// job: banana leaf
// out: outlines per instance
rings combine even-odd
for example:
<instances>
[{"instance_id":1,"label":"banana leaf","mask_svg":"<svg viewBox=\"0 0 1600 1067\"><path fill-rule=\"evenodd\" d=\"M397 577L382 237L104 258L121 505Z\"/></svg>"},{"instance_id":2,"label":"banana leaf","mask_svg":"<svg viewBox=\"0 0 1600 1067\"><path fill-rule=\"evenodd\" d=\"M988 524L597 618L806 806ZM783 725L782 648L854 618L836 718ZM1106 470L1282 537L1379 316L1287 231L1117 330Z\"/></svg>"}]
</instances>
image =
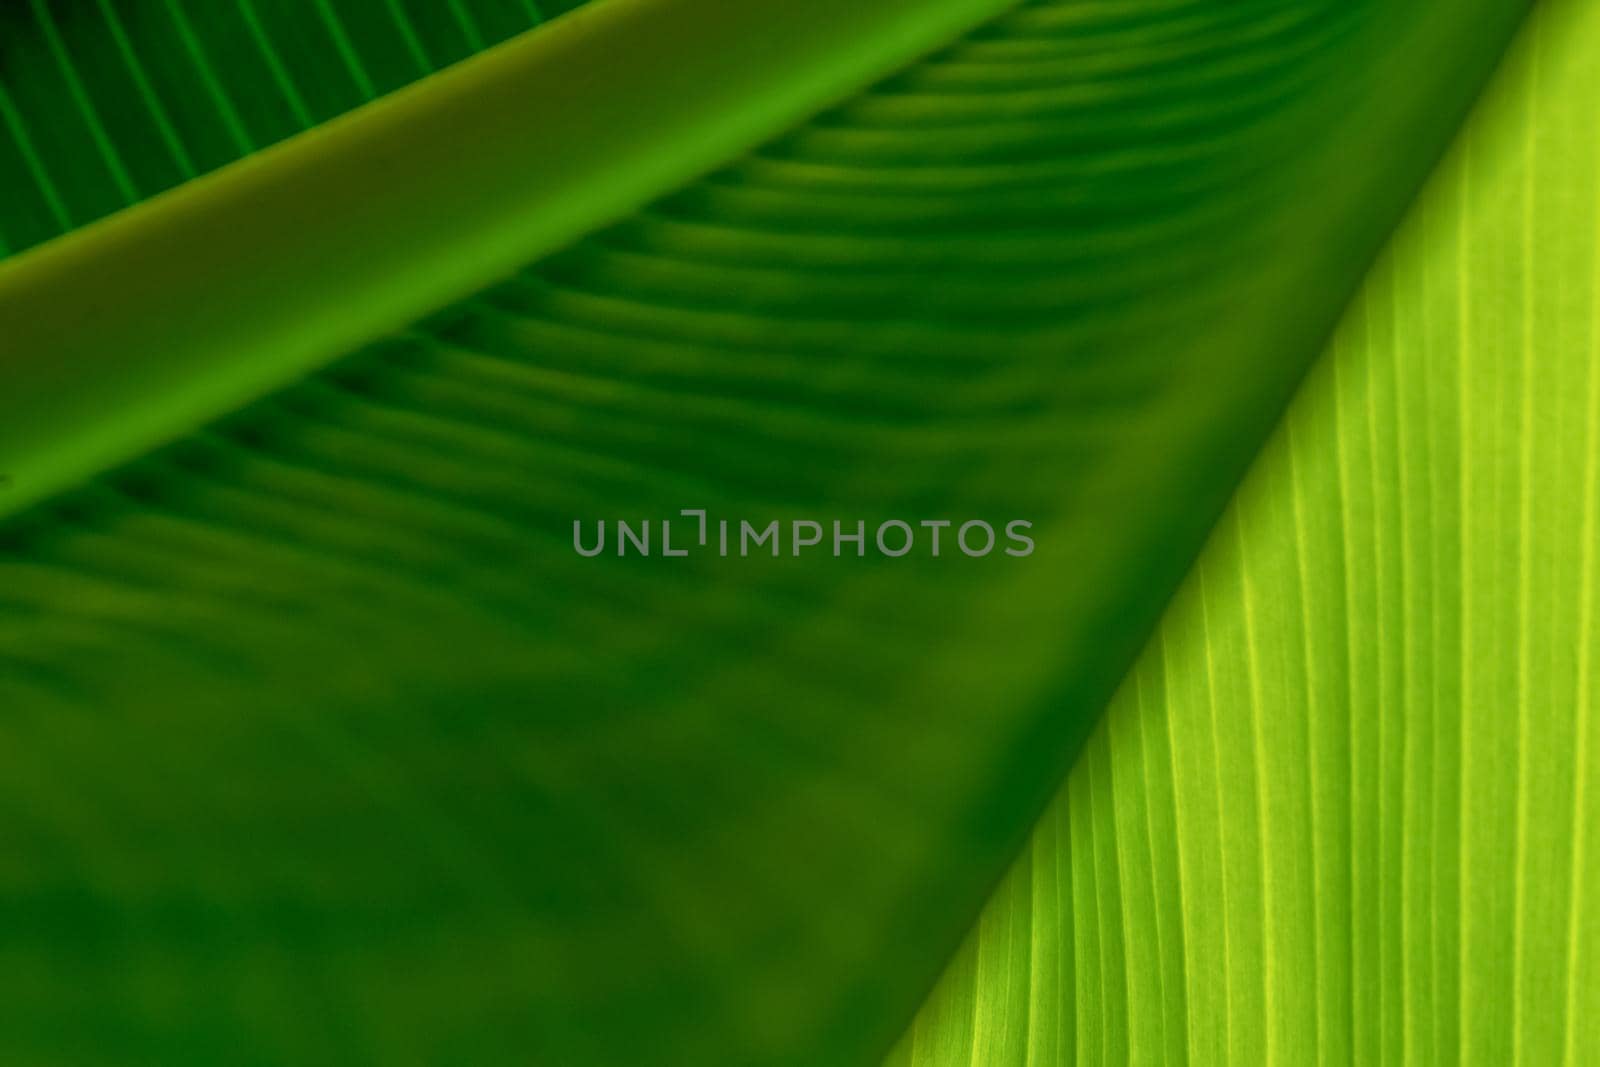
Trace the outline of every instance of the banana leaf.
<instances>
[{"instance_id":1,"label":"banana leaf","mask_svg":"<svg viewBox=\"0 0 1600 1067\"><path fill-rule=\"evenodd\" d=\"M884 1055L1055 788L1381 245L1448 141L1526 9L1525 2L1137 2L599 0L543 28L0 264L0 722L6 837L2 1052L14 1062L850 1063ZM397 18L256 0L256 17L323 29L343 67L285 74L303 53L267 28L217 37L170 5L41 3L6 10L46 46L0 50L10 162L0 232L19 249L358 103L327 88L378 62L380 30L416 59ZM685 509L752 524L1030 523L1035 551L892 555L868 540L807 553L581 554L572 524L676 520ZM430 66L474 47L439 45L405 5ZM175 65L228 39L252 58ZM78 123L99 156L51 142Z\"/></svg>"},{"instance_id":2,"label":"banana leaf","mask_svg":"<svg viewBox=\"0 0 1600 1067\"><path fill-rule=\"evenodd\" d=\"M0 214L0 254L13 253L98 219L327 121L541 23L572 5L543 0L370 0L238 0L234 3L199 3L192 0L15 0L0 10L0 184L7 196Z\"/></svg>"},{"instance_id":3,"label":"banana leaf","mask_svg":"<svg viewBox=\"0 0 1600 1067\"><path fill-rule=\"evenodd\" d=\"M1600 793L1594 789L1600 725L1596 672L1600 473L1600 73L1600 8L1559 4L1539 11L1443 169L1414 208L1246 481L1043 821L891 1060L894 1065L1108 1063L1583 1064L1600 1058Z\"/></svg>"}]
</instances>

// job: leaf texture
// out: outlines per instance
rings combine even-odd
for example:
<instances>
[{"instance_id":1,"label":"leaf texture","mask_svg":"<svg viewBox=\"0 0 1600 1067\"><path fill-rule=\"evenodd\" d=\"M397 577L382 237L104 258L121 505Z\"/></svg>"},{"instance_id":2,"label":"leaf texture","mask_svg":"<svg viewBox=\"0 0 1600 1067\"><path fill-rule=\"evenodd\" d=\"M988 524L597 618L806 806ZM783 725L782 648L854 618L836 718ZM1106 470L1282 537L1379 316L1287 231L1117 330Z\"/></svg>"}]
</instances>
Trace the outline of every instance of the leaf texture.
<instances>
[{"instance_id":1,"label":"leaf texture","mask_svg":"<svg viewBox=\"0 0 1600 1067\"><path fill-rule=\"evenodd\" d=\"M896 1064L1291 1063L1571 1065L1600 1058L1599 795L1596 791L1600 468L1600 80L1590 58L1600 43L1600 17L1591 4L1541 10L1481 111L1369 280L1043 821L890 1062Z\"/></svg>"},{"instance_id":2,"label":"leaf texture","mask_svg":"<svg viewBox=\"0 0 1600 1067\"><path fill-rule=\"evenodd\" d=\"M160 452L14 517L0 531L0 722L6 826L3 1052L15 1062L851 1063L882 1055L1062 774L1377 246L1442 146L1525 5L1139 1L1031 3L643 211ZM664 518L695 506L734 520L1032 519L1036 556L793 557L578 558L569 538L572 520ZM1445 75L1410 58L1440 48L1460 57ZM1384 152L1382 174L1347 166Z\"/></svg>"},{"instance_id":3,"label":"leaf texture","mask_svg":"<svg viewBox=\"0 0 1600 1067\"><path fill-rule=\"evenodd\" d=\"M530 28L576 4L559 0L230 0L17 0L0 8L0 249L0 255L22 251L311 128Z\"/></svg>"}]
</instances>

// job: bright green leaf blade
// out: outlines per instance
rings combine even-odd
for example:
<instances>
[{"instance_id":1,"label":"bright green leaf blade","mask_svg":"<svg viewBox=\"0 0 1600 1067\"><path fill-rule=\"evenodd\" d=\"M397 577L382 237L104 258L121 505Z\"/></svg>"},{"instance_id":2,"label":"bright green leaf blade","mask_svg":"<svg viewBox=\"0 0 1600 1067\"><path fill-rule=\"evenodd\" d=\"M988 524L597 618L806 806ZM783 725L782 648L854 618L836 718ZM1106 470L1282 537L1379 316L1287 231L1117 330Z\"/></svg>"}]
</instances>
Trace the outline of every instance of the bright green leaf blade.
<instances>
[{"instance_id":1,"label":"bright green leaf blade","mask_svg":"<svg viewBox=\"0 0 1600 1067\"><path fill-rule=\"evenodd\" d=\"M150 197L328 120L538 24L557 11L523 0L15 0L0 9L0 253L15 253Z\"/></svg>"},{"instance_id":2,"label":"bright green leaf blade","mask_svg":"<svg viewBox=\"0 0 1600 1067\"><path fill-rule=\"evenodd\" d=\"M890 1062L899 1065L1120 1063L1588 1064L1600 1058L1600 798L1594 764L1600 745L1600 570L1600 70L1600 14L1591 4L1554 5L1538 17L1451 161L1430 187L1253 473L1044 821Z\"/></svg>"},{"instance_id":3,"label":"bright green leaf blade","mask_svg":"<svg viewBox=\"0 0 1600 1067\"><path fill-rule=\"evenodd\" d=\"M0 563L0 695L12 848L6 1002L20 1020L0 1030L19 1062L214 1059L245 1046L265 1060L492 1062L850 1063L882 1054L1049 793L1363 269L1441 147L1523 8L1519 3L1031 4L727 168L409 332L376 344L226 422L10 522ZM686 506L734 519L1032 518L1040 550L1029 559L943 557L577 558L571 520L663 518ZM1413 60L1441 49L1458 58L1446 71Z\"/></svg>"}]
</instances>

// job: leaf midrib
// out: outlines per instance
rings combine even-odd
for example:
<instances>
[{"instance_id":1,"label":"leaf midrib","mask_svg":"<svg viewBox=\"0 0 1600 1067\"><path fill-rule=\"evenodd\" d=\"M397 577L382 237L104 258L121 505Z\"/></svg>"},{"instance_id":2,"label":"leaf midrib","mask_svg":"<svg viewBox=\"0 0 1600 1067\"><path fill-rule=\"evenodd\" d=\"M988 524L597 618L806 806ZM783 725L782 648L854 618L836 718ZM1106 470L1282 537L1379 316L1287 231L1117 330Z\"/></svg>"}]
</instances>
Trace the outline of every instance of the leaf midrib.
<instances>
[{"instance_id":1,"label":"leaf midrib","mask_svg":"<svg viewBox=\"0 0 1600 1067\"><path fill-rule=\"evenodd\" d=\"M802 5L782 0L601 0L321 127L0 264L0 467L13 481L0 502L0 518L140 455L303 375L361 344L455 302L709 170L1013 5L1014 0L821 0Z\"/></svg>"},{"instance_id":2,"label":"leaf midrib","mask_svg":"<svg viewBox=\"0 0 1600 1067\"><path fill-rule=\"evenodd\" d=\"M136 455L153 445L266 392L366 340L417 317L420 311L443 305L478 289L484 284L608 220L621 215L737 152L741 148L762 141L792 120L814 111L833 97L871 79L916 54L919 49L908 49L903 59L876 64L856 63L850 69L860 74L853 82L837 71L826 72L829 84L843 87L836 92L811 91L806 106L796 103L781 122L770 114L751 121L738 138L725 129L699 130L708 140L697 143L697 155L690 159L679 156L669 137L652 130L643 147L633 146L634 138L621 138L635 151L664 154L671 159L650 159L650 164L664 169L650 172L651 181L632 181L626 193L608 189L603 205L586 201L585 194L593 190L571 187L562 195L540 194L539 207L549 215L542 218L538 242L525 237L517 248L495 246L503 259L491 271L488 262L472 257L472 263L463 263L448 286L431 278L424 290L431 294L425 303L417 303L419 291L406 290L390 303L364 311L359 323L320 323L313 335L300 332L304 321L289 311L282 311L280 327L286 333L273 335L276 340L251 344L253 323L245 322L237 335L223 331L223 341L234 336L244 347L231 346L214 337L190 339L188 343L195 358L204 360L206 372L219 375L212 390L184 405L170 405L168 378L125 383L128 391L109 397L96 393L100 416L71 407L79 397L83 379L70 376L93 373L94 357L118 360L127 353L105 352L97 340L110 332L91 330L81 351L88 362L67 366L67 378L38 382L46 398L69 405L68 411L77 421L62 419L58 422L63 439L94 423L115 401L127 406L130 395L158 398L166 405L157 417L135 424L126 419L118 422L116 440L96 443L98 453L46 472L47 477L31 480L15 489L0 504L0 514L45 495L111 463ZM391 113L408 94L420 98L436 90L441 81L393 98L356 117L334 125L276 152L243 164L205 183L197 183L146 209L135 209L76 238L70 238L20 259L0 272L0 329L7 325L7 315L29 314L23 295L54 292L76 304L82 301L83 272L105 271L107 262L99 257L107 255L125 267L127 255L137 258L155 236L165 232L164 225L139 219L193 219L193 198L237 205L241 202L227 198L280 183L297 166L318 167L316 155L324 144L358 145L365 132L387 127L364 125L372 114ZM21 412L25 404L17 399L27 389L8 391L0 401L0 466L11 463L11 442L5 426L27 426L27 420L6 420L7 407L17 400L16 411ZM675 13L692 5L684 3L672 5L656 0L608 0L590 10L664 11L670 5ZM0 376L17 369L6 361L26 354L27 346L11 343L18 334L0 332L7 340L0 343ZM343 281L331 271L327 289L310 294L312 305L322 308L340 303L338 282ZM386 277L400 271L400 267L367 253L357 265ZM151 373L173 370L163 357L148 357ZM148 337L159 338L171 321L152 323ZM571 39L572 55L586 54L594 39L582 45ZM174 315L185 311L182 300L173 298L166 308ZM541 39L538 34L511 47L532 49ZM750 2L744 11L767 7L782 11L783 5ZM575 221L561 212L580 208L587 222ZM444 239L438 247L459 250L458 236ZM350 242L351 252L362 252L371 247L362 240ZM567 133L589 138L593 130L564 127ZM963 9L985 6L1001 10L1010 4L963 4ZM260 269L252 263L239 273L246 280ZM723 103L705 105L706 116L720 109ZM264 364L257 369L248 355L254 351ZM299 162L289 166L275 161L290 157ZM544 151L555 152L550 141L540 142ZM250 186L243 177L253 174L258 184ZM599 28L589 30L603 39L607 31ZM393 134L406 124L398 121L389 130ZM572 25L584 24L582 15L568 21ZM713 151L711 142L733 146ZM432 258L418 253L415 259L424 263ZM541 31L547 38L562 27ZM224 189L228 192L205 193L206 188ZM244 369L253 372L248 378L237 377ZM738 49L725 49L723 55L737 55ZM698 7L708 11L714 4L698 3ZM102 273L108 281L115 281L115 274ZM1252 454L1258 451L1258 442L1248 448ZM164 291L152 285L152 291L159 295ZM219 217L227 212L218 211L208 217ZM213 280L203 276L199 281L208 284ZM817 6L812 4L807 13L814 14ZM36 424L32 433L44 433ZM474 63L461 69L478 69ZM24 370L20 380L29 381Z\"/></svg>"}]
</instances>

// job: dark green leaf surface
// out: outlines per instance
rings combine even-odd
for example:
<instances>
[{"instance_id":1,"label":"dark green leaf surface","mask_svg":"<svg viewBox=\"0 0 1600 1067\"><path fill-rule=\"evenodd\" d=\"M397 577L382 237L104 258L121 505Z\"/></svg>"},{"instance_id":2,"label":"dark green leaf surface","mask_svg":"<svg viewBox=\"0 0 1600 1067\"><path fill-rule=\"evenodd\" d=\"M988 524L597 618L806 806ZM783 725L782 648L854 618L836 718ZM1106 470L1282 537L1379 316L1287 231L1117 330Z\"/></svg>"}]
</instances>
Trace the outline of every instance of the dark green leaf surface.
<instances>
[{"instance_id":1,"label":"dark green leaf surface","mask_svg":"<svg viewBox=\"0 0 1600 1067\"><path fill-rule=\"evenodd\" d=\"M14 253L101 217L310 128L538 24L572 5L529 0L9 0L0 11L0 254Z\"/></svg>"},{"instance_id":2,"label":"dark green leaf surface","mask_svg":"<svg viewBox=\"0 0 1600 1067\"><path fill-rule=\"evenodd\" d=\"M411 325L422 311L458 302L736 156L798 120L994 15L1008 0L815 0L805 8L728 5L723 0L612 0L519 39L230 167L227 173L131 208L0 267L0 459L10 480L2 516L141 455L194 427L233 411L377 337ZM596 56L634 57L600 78Z\"/></svg>"},{"instance_id":3,"label":"dark green leaf surface","mask_svg":"<svg viewBox=\"0 0 1600 1067\"><path fill-rule=\"evenodd\" d=\"M14 518L0 532L0 804L13 841L4 860L0 1049L14 1062L868 1063L888 1047L1064 770L1379 243L1444 143L1524 6L1511 2L1033 2L648 209L165 450ZM667 518L691 506L734 520L1032 519L1034 557L792 558L578 558L571 520Z\"/></svg>"}]
</instances>

